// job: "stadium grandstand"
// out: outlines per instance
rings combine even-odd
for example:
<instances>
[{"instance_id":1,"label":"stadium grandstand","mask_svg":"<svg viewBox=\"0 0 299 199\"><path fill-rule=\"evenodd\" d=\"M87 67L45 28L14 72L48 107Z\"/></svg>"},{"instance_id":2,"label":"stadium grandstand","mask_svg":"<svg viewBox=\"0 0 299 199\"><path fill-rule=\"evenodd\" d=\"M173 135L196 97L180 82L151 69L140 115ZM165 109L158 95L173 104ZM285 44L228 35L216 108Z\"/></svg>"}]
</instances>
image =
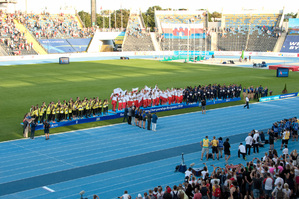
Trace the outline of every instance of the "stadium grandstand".
<instances>
[{"instance_id":1,"label":"stadium grandstand","mask_svg":"<svg viewBox=\"0 0 299 199\"><path fill-rule=\"evenodd\" d=\"M218 43L217 50L228 51L239 51L243 50L261 52L273 51L276 44L278 38L281 33L281 28L283 20L283 10L277 11L258 10L254 10L250 9L250 10L235 11L225 12L222 13L221 28L217 35Z\"/></svg>"},{"instance_id":2,"label":"stadium grandstand","mask_svg":"<svg viewBox=\"0 0 299 199\"><path fill-rule=\"evenodd\" d=\"M133 11L131 10L129 19L124 40L123 47L123 51L153 51L155 50L151 36L150 32L145 31L145 24L142 16L141 11Z\"/></svg>"}]
</instances>

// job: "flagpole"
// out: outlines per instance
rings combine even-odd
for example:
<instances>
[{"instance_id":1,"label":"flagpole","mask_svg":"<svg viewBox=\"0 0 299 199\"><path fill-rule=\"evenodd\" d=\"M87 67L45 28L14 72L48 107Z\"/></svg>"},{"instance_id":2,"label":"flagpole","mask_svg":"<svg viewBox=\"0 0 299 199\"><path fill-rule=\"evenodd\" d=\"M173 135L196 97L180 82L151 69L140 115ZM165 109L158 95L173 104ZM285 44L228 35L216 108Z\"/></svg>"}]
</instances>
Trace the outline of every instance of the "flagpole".
<instances>
[{"instance_id":1,"label":"flagpole","mask_svg":"<svg viewBox=\"0 0 299 199\"><path fill-rule=\"evenodd\" d=\"M189 39L190 31L189 32L190 27L189 20L188 21L188 34L187 47L187 52L188 50L187 57L187 61L189 61L189 41L190 37Z\"/></svg>"},{"instance_id":2,"label":"flagpole","mask_svg":"<svg viewBox=\"0 0 299 199\"><path fill-rule=\"evenodd\" d=\"M193 55L194 53L193 59L195 62L195 51L196 53L195 44L195 35L196 37L195 30L195 18L193 21L193 35L194 43L193 41L194 46L194 50Z\"/></svg>"},{"instance_id":3,"label":"flagpole","mask_svg":"<svg viewBox=\"0 0 299 199\"><path fill-rule=\"evenodd\" d=\"M117 28L116 17L116 9L114 13L115 17L115 30Z\"/></svg>"}]
</instances>

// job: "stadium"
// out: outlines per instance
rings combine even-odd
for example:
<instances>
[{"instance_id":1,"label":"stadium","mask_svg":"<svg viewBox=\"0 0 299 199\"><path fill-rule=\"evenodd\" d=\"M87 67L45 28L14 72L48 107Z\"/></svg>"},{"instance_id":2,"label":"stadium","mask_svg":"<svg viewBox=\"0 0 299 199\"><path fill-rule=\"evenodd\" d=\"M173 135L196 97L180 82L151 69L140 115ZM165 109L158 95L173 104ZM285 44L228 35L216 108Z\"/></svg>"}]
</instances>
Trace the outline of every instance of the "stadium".
<instances>
[{"instance_id":1,"label":"stadium","mask_svg":"<svg viewBox=\"0 0 299 199\"><path fill-rule=\"evenodd\" d=\"M198 3L192 0L184 2L176 1L169 5L166 1L152 1L118 0L111 2L68 0L55 1L19 0L0 0L0 158L0 199L38 198L49 199L65 198L144 199L257 198L299 198L298 118L299 108L299 16L298 3L291 1L286 4L252 1L252 8L243 6L241 2L233 0Z\"/></svg>"}]
</instances>

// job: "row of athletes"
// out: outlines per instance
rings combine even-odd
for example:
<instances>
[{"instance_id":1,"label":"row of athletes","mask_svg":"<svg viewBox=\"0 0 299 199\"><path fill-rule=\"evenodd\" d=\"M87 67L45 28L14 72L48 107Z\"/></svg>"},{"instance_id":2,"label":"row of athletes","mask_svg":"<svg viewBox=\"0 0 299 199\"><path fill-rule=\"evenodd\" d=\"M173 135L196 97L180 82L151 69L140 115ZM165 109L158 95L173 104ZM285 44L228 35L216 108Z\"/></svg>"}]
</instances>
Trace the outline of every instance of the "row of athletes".
<instances>
[{"instance_id":1,"label":"row of athletes","mask_svg":"<svg viewBox=\"0 0 299 199\"><path fill-rule=\"evenodd\" d=\"M290 134L292 137L294 141L295 138L298 142L298 121L297 117L293 117L295 118L286 119L276 122L273 124L272 128L274 135L275 139L280 139L282 136L282 134L287 128L289 132L290 130Z\"/></svg>"},{"instance_id":2,"label":"row of athletes","mask_svg":"<svg viewBox=\"0 0 299 199\"><path fill-rule=\"evenodd\" d=\"M247 95L249 99L257 99L261 97L267 97L268 95L268 89L267 87L263 88L261 84L260 86L255 88L252 86L251 86L246 89L246 87L243 88L243 94L244 100Z\"/></svg>"},{"instance_id":3,"label":"row of athletes","mask_svg":"<svg viewBox=\"0 0 299 199\"><path fill-rule=\"evenodd\" d=\"M30 116L35 119L36 122L42 123L46 120L49 122L56 121L58 122L64 120L71 120L75 118L81 118L85 117L87 118L92 116L107 115L108 113L108 99L105 99L102 103L102 100L97 97L92 98L87 100L86 96L82 101L78 96L75 101L71 98L67 103L65 99L62 103L58 100L58 102L56 103L52 101L47 106L44 101L41 106L36 105L31 107L30 112Z\"/></svg>"},{"instance_id":4,"label":"row of athletes","mask_svg":"<svg viewBox=\"0 0 299 199\"><path fill-rule=\"evenodd\" d=\"M143 89L140 91L136 92L132 91L133 92L116 93L112 93L110 99L111 99L112 109L114 111L116 111L116 107L118 103L118 110L122 110L123 109L127 106L131 106L134 104L137 108L142 107L144 108L154 106L162 105L167 104L182 103L183 101L183 89L181 88L175 88L163 90L161 90L157 87L153 89Z\"/></svg>"},{"instance_id":5,"label":"row of athletes","mask_svg":"<svg viewBox=\"0 0 299 199\"><path fill-rule=\"evenodd\" d=\"M241 85L237 86L236 84L231 84L227 86L224 84L222 85L218 84L210 84L205 86L203 85L196 86L192 88L190 86L184 89L183 96L184 94L184 100L187 104L189 103L198 102L204 99L206 100L219 99L224 99L231 98L240 97L241 91L242 91L242 87Z\"/></svg>"}]
</instances>

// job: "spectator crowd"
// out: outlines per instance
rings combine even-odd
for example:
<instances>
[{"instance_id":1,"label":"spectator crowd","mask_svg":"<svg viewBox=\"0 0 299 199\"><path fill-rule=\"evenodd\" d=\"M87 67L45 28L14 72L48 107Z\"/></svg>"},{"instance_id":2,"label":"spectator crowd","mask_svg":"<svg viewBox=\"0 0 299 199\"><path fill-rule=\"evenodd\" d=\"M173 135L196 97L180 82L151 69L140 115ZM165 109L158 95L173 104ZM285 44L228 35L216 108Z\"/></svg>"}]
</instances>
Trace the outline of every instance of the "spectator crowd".
<instances>
[{"instance_id":1,"label":"spectator crowd","mask_svg":"<svg viewBox=\"0 0 299 199\"><path fill-rule=\"evenodd\" d=\"M299 158L297 150L295 149L289 153L288 148L288 140L292 138L297 141L298 121L296 117L295 118L285 119L281 121L281 128L277 127L277 123L274 123L272 128L268 129L269 139L265 140L265 135L261 132L254 130L245 138L246 145L240 143L238 151L238 156L243 155L243 158L251 153L251 148L253 148L253 153L259 154L259 147L265 144L270 144L270 149L260 158L255 157L250 161L245 164L227 164L223 167L211 165L212 171L209 171L206 162L204 162L204 167L199 170L191 167L186 171L184 181L178 185L162 187L158 186L142 194L138 194L137 199L211 199L247 199L251 198L257 199L261 198L272 199L289 199L296 198L299 194ZM215 157L213 153L217 154L217 158L221 158L224 143L221 142L222 138L214 139L210 142L206 136L201 143L205 146L205 139L207 139L208 146L212 146L213 155L207 156L207 159ZM280 155L273 145L281 139L284 147ZM119 198L132 198L126 190L124 195ZM217 143L216 147L218 148L220 155L214 148L214 143ZM226 150L224 148L224 154L227 155Z\"/></svg>"}]
</instances>

